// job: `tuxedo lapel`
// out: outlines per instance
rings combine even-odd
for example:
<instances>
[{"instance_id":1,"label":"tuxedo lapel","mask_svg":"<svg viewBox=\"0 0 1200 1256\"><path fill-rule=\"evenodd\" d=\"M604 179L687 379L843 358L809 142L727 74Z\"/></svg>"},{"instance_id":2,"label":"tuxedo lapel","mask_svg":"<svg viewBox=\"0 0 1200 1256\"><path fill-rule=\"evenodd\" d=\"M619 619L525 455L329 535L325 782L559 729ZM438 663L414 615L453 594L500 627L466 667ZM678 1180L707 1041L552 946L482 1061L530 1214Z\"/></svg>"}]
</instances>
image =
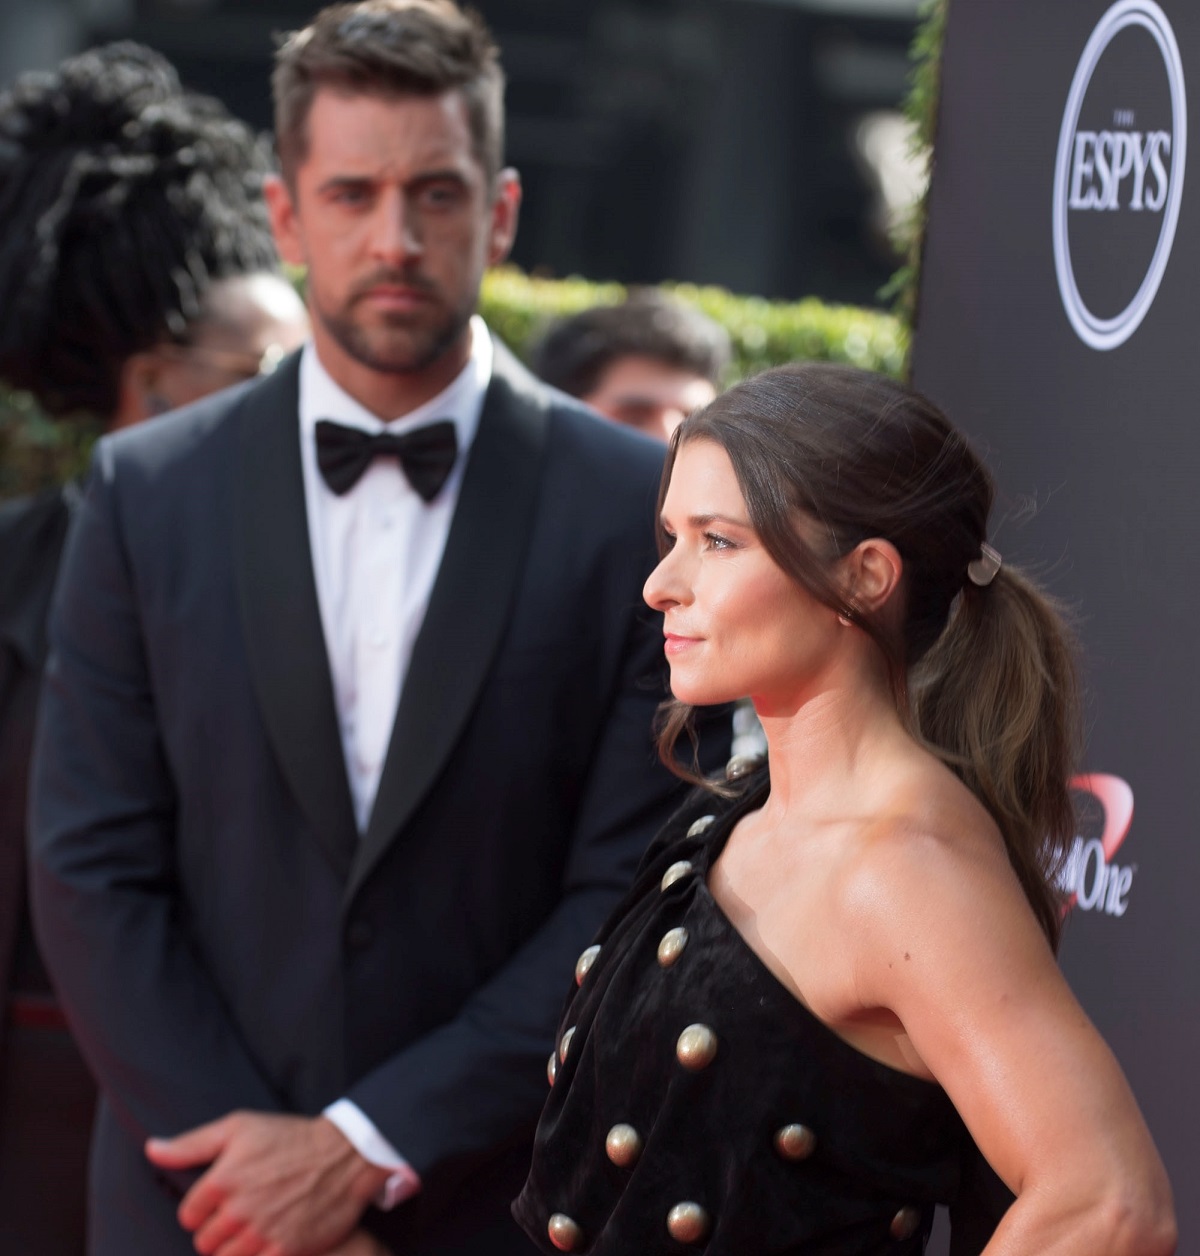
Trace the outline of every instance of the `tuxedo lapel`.
<instances>
[{"instance_id":1,"label":"tuxedo lapel","mask_svg":"<svg viewBox=\"0 0 1200 1256\"><path fill-rule=\"evenodd\" d=\"M496 342L493 374L467 465L444 555L412 654L373 810L347 886L347 902L408 820L444 764L460 734L489 671L510 616L510 608L524 564L540 484L548 424L545 394L502 346Z\"/></svg>"},{"instance_id":2,"label":"tuxedo lapel","mask_svg":"<svg viewBox=\"0 0 1200 1256\"><path fill-rule=\"evenodd\" d=\"M312 566L299 444L298 411L298 354L242 401L234 523L235 568L246 649L261 714L282 772L302 807L327 858L341 877L347 877L358 840L344 760Z\"/></svg>"}]
</instances>

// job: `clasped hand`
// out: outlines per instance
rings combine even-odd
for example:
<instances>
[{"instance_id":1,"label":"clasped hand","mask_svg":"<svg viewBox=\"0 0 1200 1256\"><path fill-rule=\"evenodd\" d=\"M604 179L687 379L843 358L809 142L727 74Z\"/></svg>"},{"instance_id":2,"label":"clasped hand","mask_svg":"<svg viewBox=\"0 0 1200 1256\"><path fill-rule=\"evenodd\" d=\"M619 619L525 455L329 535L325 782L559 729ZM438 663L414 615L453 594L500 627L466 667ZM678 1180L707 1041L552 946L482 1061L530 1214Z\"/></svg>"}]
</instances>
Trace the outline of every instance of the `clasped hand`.
<instances>
[{"instance_id":1,"label":"clasped hand","mask_svg":"<svg viewBox=\"0 0 1200 1256\"><path fill-rule=\"evenodd\" d=\"M323 1117L313 1118L251 1112L237 1112L169 1139L148 1139L145 1153L154 1165L170 1171L208 1167L183 1198L177 1213L181 1225L193 1234L193 1245L200 1256L387 1256L385 1249L357 1227L364 1209L387 1180L388 1171L366 1162L337 1128Z\"/></svg>"}]
</instances>

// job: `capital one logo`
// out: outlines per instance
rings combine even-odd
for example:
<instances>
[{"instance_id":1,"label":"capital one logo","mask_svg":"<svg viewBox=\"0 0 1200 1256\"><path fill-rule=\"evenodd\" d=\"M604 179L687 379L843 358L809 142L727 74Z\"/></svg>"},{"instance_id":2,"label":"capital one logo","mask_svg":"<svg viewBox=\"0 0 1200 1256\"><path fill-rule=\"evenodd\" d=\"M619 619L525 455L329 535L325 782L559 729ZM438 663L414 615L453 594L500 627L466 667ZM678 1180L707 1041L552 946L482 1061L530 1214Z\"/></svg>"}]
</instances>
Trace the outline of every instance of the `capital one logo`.
<instances>
[{"instance_id":1,"label":"capital one logo","mask_svg":"<svg viewBox=\"0 0 1200 1256\"><path fill-rule=\"evenodd\" d=\"M1076 836L1059 874L1059 887L1067 896L1067 909L1101 912L1118 918L1126 913L1135 866L1117 863L1115 857L1131 826L1134 802L1132 789L1124 780L1113 775L1094 773L1075 777L1071 783L1073 790L1100 807L1101 820L1100 833ZM1094 811L1096 806L1084 807L1084 811Z\"/></svg>"},{"instance_id":2,"label":"capital one logo","mask_svg":"<svg viewBox=\"0 0 1200 1256\"><path fill-rule=\"evenodd\" d=\"M1182 63L1173 30L1155 0L1119 0L1102 17L1085 46L1074 76L1061 123L1053 187L1053 243L1058 284L1066 315L1081 340L1095 350L1112 350L1127 341L1148 313L1166 271L1179 218L1186 156L1186 99Z\"/></svg>"}]
</instances>

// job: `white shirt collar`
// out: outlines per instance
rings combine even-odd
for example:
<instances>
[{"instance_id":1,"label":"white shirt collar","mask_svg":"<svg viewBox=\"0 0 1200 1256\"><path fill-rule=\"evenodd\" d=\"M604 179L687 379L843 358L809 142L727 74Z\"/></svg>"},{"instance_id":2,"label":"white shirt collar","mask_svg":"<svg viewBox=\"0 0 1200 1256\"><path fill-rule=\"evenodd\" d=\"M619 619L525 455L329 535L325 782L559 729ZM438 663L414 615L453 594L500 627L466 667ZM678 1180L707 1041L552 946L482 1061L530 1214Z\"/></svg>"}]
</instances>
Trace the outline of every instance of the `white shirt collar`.
<instances>
[{"instance_id":1,"label":"white shirt collar","mask_svg":"<svg viewBox=\"0 0 1200 1256\"><path fill-rule=\"evenodd\" d=\"M385 430L397 432L435 420L448 419L455 423L460 456L468 451L478 428L484 397L491 380L494 352L489 332L482 318L475 314L470 321L472 340L469 360L460 372L442 392L410 412L385 423L349 395L332 377L321 362L313 342L306 343L301 354L299 385L299 415L303 444L309 448L315 439L315 423L321 419L328 419L375 434Z\"/></svg>"}]
</instances>

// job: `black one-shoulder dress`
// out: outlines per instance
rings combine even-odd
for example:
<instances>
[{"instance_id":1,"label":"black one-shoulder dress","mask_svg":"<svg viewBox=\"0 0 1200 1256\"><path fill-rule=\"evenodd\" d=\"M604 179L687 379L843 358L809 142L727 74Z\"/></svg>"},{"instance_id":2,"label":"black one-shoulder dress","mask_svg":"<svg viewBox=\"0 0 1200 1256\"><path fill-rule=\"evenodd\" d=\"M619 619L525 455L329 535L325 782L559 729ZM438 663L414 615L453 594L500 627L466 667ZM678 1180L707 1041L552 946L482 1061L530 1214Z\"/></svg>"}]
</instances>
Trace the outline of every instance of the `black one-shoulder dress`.
<instances>
[{"instance_id":1,"label":"black one-shoulder dress","mask_svg":"<svg viewBox=\"0 0 1200 1256\"><path fill-rule=\"evenodd\" d=\"M624 1256L702 1252L715 1256L904 1256L924 1250L937 1203L951 1205L954 1256L979 1252L1012 1199L983 1161L941 1087L887 1066L857 1051L813 1016L770 972L729 921L708 890L707 875L738 818L763 803L769 786L764 768L739 781L740 795L730 803L698 791L653 844L628 895L580 961L550 1064L551 1092L538 1129L530 1176L512 1211L541 1250Z\"/></svg>"}]
</instances>

